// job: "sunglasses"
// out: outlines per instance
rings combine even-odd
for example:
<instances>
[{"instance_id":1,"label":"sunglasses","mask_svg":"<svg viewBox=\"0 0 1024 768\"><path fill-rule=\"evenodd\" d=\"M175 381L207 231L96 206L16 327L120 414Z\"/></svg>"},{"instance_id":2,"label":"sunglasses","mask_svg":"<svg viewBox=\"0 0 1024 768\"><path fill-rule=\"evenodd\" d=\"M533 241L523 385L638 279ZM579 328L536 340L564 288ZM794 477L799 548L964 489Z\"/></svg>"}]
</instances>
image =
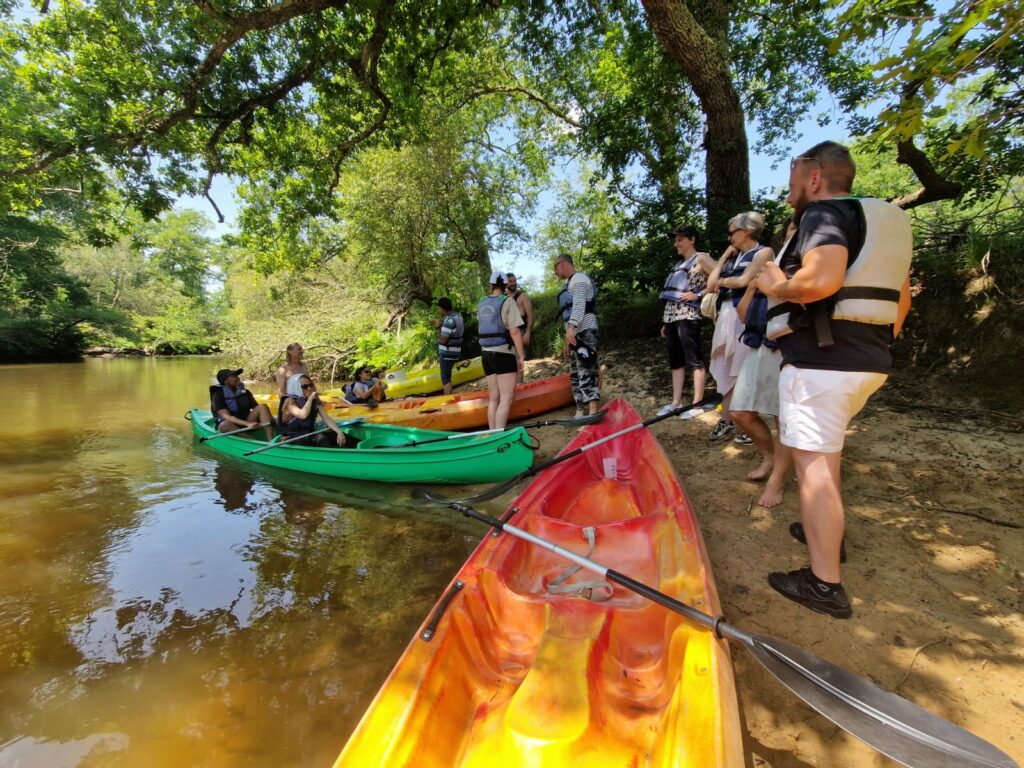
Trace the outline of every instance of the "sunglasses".
<instances>
[{"instance_id":1,"label":"sunglasses","mask_svg":"<svg viewBox=\"0 0 1024 768\"><path fill-rule=\"evenodd\" d=\"M301 385L301 389L305 390L310 389L314 389L315 385L311 383L309 384L303 384Z\"/></svg>"},{"instance_id":2,"label":"sunglasses","mask_svg":"<svg viewBox=\"0 0 1024 768\"><path fill-rule=\"evenodd\" d=\"M819 164L818 158L807 156L797 156L791 159L790 167L791 171L795 168L798 163L803 162L811 162L815 164Z\"/></svg>"},{"instance_id":3,"label":"sunglasses","mask_svg":"<svg viewBox=\"0 0 1024 768\"><path fill-rule=\"evenodd\" d=\"M736 233L740 231L745 231L741 229L743 228L739 228L731 230L730 230L728 234L730 238L731 237Z\"/></svg>"}]
</instances>

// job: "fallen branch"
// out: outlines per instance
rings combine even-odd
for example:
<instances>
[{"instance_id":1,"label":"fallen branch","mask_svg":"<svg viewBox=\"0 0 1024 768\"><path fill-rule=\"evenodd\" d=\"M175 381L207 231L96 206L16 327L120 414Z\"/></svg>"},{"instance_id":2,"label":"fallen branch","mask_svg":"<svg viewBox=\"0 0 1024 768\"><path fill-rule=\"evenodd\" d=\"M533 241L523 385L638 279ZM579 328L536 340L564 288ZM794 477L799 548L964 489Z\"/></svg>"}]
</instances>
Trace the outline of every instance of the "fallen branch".
<instances>
[{"instance_id":1,"label":"fallen branch","mask_svg":"<svg viewBox=\"0 0 1024 768\"><path fill-rule=\"evenodd\" d=\"M918 647L913 654L910 664L902 680L896 685L894 690L899 690L908 680L913 670L914 665L919 654L924 650L932 646L939 644L943 644L948 642L946 638L939 638L939 639L928 642Z\"/></svg>"},{"instance_id":2,"label":"fallen branch","mask_svg":"<svg viewBox=\"0 0 1024 768\"><path fill-rule=\"evenodd\" d=\"M1024 529L1024 524L992 518L973 510L965 510L949 508L930 502L921 503L916 501L903 501L903 497L886 497L868 494L860 494L862 497L890 503L897 503L919 510L938 511L970 517L999 526L1018 529Z\"/></svg>"}]
</instances>

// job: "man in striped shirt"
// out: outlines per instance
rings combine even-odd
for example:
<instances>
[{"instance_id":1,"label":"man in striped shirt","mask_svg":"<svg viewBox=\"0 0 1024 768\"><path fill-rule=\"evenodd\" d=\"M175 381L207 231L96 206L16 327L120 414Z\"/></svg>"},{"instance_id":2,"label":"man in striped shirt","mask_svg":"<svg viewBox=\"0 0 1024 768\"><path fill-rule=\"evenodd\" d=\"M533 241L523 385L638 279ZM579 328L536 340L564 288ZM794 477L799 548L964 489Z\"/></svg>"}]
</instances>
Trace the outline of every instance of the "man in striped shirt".
<instances>
[{"instance_id":1,"label":"man in striped shirt","mask_svg":"<svg viewBox=\"0 0 1024 768\"><path fill-rule=\"evenodd\" d=\"M582 417L585 409L589 414L597 413L600 397L597 354L598 326L596 311L597 289L590 276L576 270L571 256L562 253L556 260L554 267L557 276L566 281L559 295L559 305L565 325L566 334L564 354L570 357L570 369L573 393L577 408L577 415Z\"/></svg>"}]
</instances>

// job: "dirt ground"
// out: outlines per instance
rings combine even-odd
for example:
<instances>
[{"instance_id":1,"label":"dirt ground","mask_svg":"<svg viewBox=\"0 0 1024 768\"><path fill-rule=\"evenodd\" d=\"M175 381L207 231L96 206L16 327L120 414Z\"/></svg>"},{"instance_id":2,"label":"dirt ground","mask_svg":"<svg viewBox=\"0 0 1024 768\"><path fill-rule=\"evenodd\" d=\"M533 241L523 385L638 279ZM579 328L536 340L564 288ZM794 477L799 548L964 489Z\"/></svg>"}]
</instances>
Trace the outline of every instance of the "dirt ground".
<instances>
[{"instance_id":1,"label":"dirt ground","mask_svg":"<svg viewBox=\"0 0 1024 768\"><path fill-rule=\"evenodd\" d=\"M853 601L854 617L846 622L817 614L779 597L766 583L768 571L794 569L807 563L805 549L788 535L788 524L800 518L795 481L788 482L782 504L770 510L757 506L761 485L743 478L759 462L754 448L709 440L708 433L718 417L713 413L685 422L672 418L651 427L673 461L700 520L726 618L737 627L785 639L893 691L994 743L1024 766L1024 420L1018 407L1012 416L971 409L970 399L928 390L921 382L897 375L872 399L848 431L843 466L848 559L842 579ZM862 768L896 765L824 719L790 693L742 649L733 650L738 691L747 732L748 766L759 768L804 768L811 766ZM614 345L602 351L603 397L625 396L647 418L670 399L670 381L663 346L657 338ZM569 428L545 428L540 461L555 453L572 437ZM566 368L559 360L529 361L527 374L531 380Z\"/></svg>"}]
</instances>

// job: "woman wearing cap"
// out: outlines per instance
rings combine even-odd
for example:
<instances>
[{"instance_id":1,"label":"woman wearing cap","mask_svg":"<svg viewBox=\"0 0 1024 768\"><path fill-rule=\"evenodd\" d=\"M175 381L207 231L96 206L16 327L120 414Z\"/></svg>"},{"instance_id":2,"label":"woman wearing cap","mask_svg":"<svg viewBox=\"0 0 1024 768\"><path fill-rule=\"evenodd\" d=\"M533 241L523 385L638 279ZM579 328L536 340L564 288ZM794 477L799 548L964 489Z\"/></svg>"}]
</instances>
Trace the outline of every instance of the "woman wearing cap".
<instances>
[{"instance_id":1,"label":"woman wearing cap","mask_svg":"<svg viewBox=\"0 0 1024 768\"><path fill-rule=\"evenodd\" d=\"M278 388L278 394L281 398L286 394L286 390L288 379L295 374L308 374L308 370L303 360L304 350L300 343L295 342L288 345L286 349L286 360L284 364L277 369L275 376Z\"/></svg>"},{"instance_id":2,"label":"woman wearing cap","mask_svg":"<svg viewBox=\"0 0 1024 768\"><path fill-rule=\"evenodd\" d=\"M274 436L271 413L265 404L258 404L252 394L246 390L239 377L244 369L221 369L216 376L218 384L210 386L211 410L218 424L218 432L232 432L240 429L251 430L262 425L266 440L270 441Z\"/></svg>"},{"instance_id":3,"label":"woman wearing cap","mask_svg":"<svg viewBox=\"0 0 1024 768\"><path fill-rule=\"evenodd\" d=\"M505 273L495 270L490 277L490 293L479 302L477 310L482 361L489 388L488 423L490 429L502 429L507 425L508 414L515 396L518 374L523 368L524 350L520 328L523 318L515 302L505 293L506 283Z\"/></svg>"},{"instance_id":4,"label":"woman wearing cap","mask_svg":"<svg viewBox=\"0 0 1024 768\"><path fill-rule=\"evenodd\" d=\"M708 253L696 251L696 244L699 234L695 226L679 227L672 235L679 260L670 272L659 298L665 301L661 334L667 339L669 360L672 377L672 402L659 409L658 415L665 415L681 405L686 373L690 369L693 379L693 403L703 399L706 379L706 370L700 343L701 320L700 303L706 289L708 276L715 270L715 262Z\"/></svg>"},{"instance_id":5,"label":"woman wearing cap","mask_svg":"<svg viewBox=\"0 0 1024 768\"><path fill-rule=\"evenodd\" d=\"M317 447L354 447L357 441L343 432L329 415L319 398L319 394L310 378L307 374L295 374L288 378L285 396L280 400L278 417L283 436L290 439L304 435L310 435L306 440L295 440L295 444ZM331 431L312 434L315 430L318 416Z\"/></svg>"},{"instance_id":6,"label":"woman wearing cap","mask_svg":"<svg viewBox=\"0 0 1024 768\"><path fill-rule=\"evenodd\" d=\"M774 254L771 248L760 245L757 239L764 227L764 216L754 211L737 214L729 222L729 247L708 279L708 291L718 293L720 305L713 338L709 366L710 372L715 379L718 392L723 395L722 418L709 435L713 441L726 437L735 430L730 411L733 389L744 361L751 348L738 341L744 325L738 319L736 308L746 288L763 266ZM738 444L749 445L753 441L742 432L734 438Z\"/></svg>"}]
</instances>

